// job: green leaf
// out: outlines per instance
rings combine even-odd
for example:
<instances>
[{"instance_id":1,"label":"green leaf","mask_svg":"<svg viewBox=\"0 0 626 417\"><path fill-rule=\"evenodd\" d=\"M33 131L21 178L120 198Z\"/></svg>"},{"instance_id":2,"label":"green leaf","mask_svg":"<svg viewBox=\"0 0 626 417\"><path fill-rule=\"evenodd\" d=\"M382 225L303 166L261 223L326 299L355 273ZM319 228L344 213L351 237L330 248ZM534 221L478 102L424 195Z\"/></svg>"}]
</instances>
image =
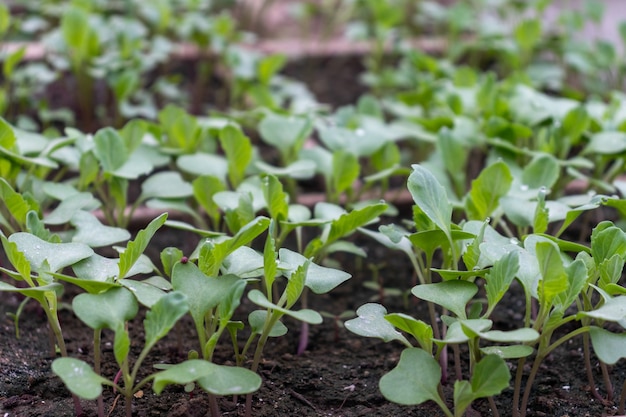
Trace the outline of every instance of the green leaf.
<instances>
[{"instance_id":1,"label":"green leaf","mask_svg":"<svg viewBox=\"0 0 626 417\"><path fill-rule=\"evenodd\" d=\"M75 213L70 220L71 224L76 227L76 232L72 237L72 242L76 242L83 243L91 247L98 247L109 246L115 243L128 240L131 236L129 232L125 229L103 225L95 216L90 213L81 210Z\"/></svg>"},{"instance_id":2,"label":"green leaf","mask_svg":"<svg viewBox=\"0 0 626 417\"><path fill-rule=\"evenodd\" d=\"M199 259L199 267L202 272L210 276L216 276L222 263L226 257L240 247L248 244L261 234L269 227L270 219L263 217L258 217L253 220L241 228L232 238L216 242L207 242L202 247Z\"/></svg>"},{"instance_id":3,"label":"green leaf","mask_svg":"<svg viewBox=\"0 0 626 417\"><path fill-rule=\"evenodd\" d=\"M442 187L432 173L418 164L412 166L413 170L412 174L408 177L408 188L412 196L415 203L434 224L446 234L446 236L450 236L451 227L452 205L450 204L444 187Z\"/></svg>"},{"instance_id":4,"label":"green leaf","mask_svg":"<svg viewBox=\"0 0 626 417\"><path fill-rule=\"evenodd\" d=\"M257 290L253 290L248 293L248 298L255 304L265 308L280 312L301 321L311 324L320 324L323 320L322 316L314 310L306 309L295 311L283 308L269 301L261 291Z\"/></svg>"},{"instance_id":5,"label":"green leaf","mask_svg":"<svg viewBox=\"0 0 626 417\"><path fill-rule=\"evenodd\" d=\"M457 316L461 318L467 318L465 310L467 304L478 291L478 287L473 283L466 281L446 281L438 283L417 285L411 289L412 294L421 299L440 305L454 313Z\"/></svg>"},{"instance_id":6,"label":"green leaf","mask_svg":"<svg viewBox=\"0 0 626 417\"><path fill-rule=\"evenodd\" d=\"M489 312L491 311L502 298L504 294L508 292L509 288L519 269L519 258L518 253L512 251L496 261L490 272L485 276L486 285L485 289L487 294Z\"/></svg>"},{"instance_id":7,"label":"green leaf","mask_svg":"<svg viewBox=\"0 0 626 417\"><path fill-rule=\"evenodd\" d=\"M568 289L568 278L558 248L551 242L545 241L541 241L536 244L536 253L541 275L537 291L541 305L547 306L551 305L555 297Z\"/></svg>"},{"instance_id":8,"label":"green leaf","mask_svg":"<svg viewBox=\"0 0 626 417\"><path fill-rule=\"evenodd\" d=\"M300 297L305 286L305 282L308 268L311 264L311 260L306 260L303 264L298 266L290 275L285 291L287 298L286 307L289 308L295 304Z\"/></svg>"},{"instance_id":9,"label":"green leaf","mask_svg":"<svg viewBox=\"0 0 626 417\"><path fill-rule=\"evenodd\" d=\"M24 225L26 220L26 216L29 211L33 209L20 193L16 192L4 178L0 178L0 199L4 204L13 218L21 225Z\"/></svg>"},{"instance_id":10,"label":"green leaf","mask_svg":"<svg viewBox=\"0 0 626 417\"><path fill-rule=\"evenodd\" d=\"M153 285L148 282L129 279L122 279L117 282L131 291L139 302L144 306L150 308L167 293L164 290Z\"/></svg>"},{"instance_id":11,"label":"green leaf","mask_svg":"<svg viewBox=\"0 0 626 417\"><path fill-rule=\"evenodd\" d=\"M175 247L167 247L161 251L160 258L163 269L167 277L172 277L172 272L174 265L180 261L183 256L183 252L179 249Z\"/></svg>"},{"instance_id":12,"label":"green leaf","mask_svg":"<svg viewBox=\"0 0 626 417\"><path fill-rule=\"evenodd\" d=\"M11 79L13 75L15 69L18 64L22 59L26 53L27 49L26 45L25 45L10 53L5 57L3 64L3 74L6 79ZM0 37L2 32L1 25L2 17L0 16ZM3 14L0 9L0 15Z\"/></svg>"},{"instance_id":13,"label":"green leaf","mask_svg":"<svg viewBox=\"0 0 626 417\"><path fill-rule=\"evenodd\" d=\"M538 18L529 19L527 18L517 25L514 32L515 39L522 50L531 51L540 40L542 33L541 22Z\"/></svg>"},{"instance_id":14,"label":"green leaf","mask_svg":"<svg viewBox=\"0 0 626 417\"><path fill-rule=\"evenodd\" d=\"M522 183L532 189L544 187L549 189L555 184L559 177L560 171L560 167L558 162L554 156L547 154L542 154L533 158L529 164L525 166L521 176Z\"/></svg>"},{"instance_id":15,"label":"green leaf","mask_svg":"<svg viewBox=\"0 0 626 417\"><path fill-rule=\"evenodd\" d=\"M145 229L140 230L137 234L134 240L128 243L125 251L120 255L118 276L120 279L126 276L129 271L146 249L150 241L156 232L165 222L167 218L167 213L163 213L163 214L152 220Z\"/></svg>"},{"instance_id":16,"label":"green leaf","mask_svg":"<svg viewBox=\"0 0 626 417\"><path fill-rule=\"evenodd\" d=\"M11 14L8 5L3 3L4 4L0 4L0 37L3 37L4 35L8 30L10 26L11 22ZM8 75L7 77L5 73L5 77L8 78Z\"/></svg>"},{"instance_id":17,"label":"green leaf","mask_svg":"<svg viewBox=\"0 0 626 417\"><path fill-rule=\"evenodd\" d=\"M428 352L432 352L432 347L433 331L432 327L421 320L418 320L412 317L402 313L393 313L384 316L387 321L397 328L410 334L417 340L421 348Z\"/></svg>"},{"instance_id":18,"label":"green leaf","mask_svg":"<svg viewBox=\"0 0 626 417\"><path fill-rule=\"evenodd\" d=\"M555 304L558 304L561 309L564 310L568 308L572 305L580 294L587 283L588 275L588 270L585 262L581 259L577 259L565 268L568 278L568 286L567 291L560 293L557 297ZM621 270L620 275L621 277Z\"/></svg>"},{"instance_id":19,"label":"green leaf","mask_svg":"<svg viewBox=\"0 0 626 417\"><path fill-rule=\"evenodd\" d=\"M74 297L72 301L72 308L77 317L92 329L111 329L117 331L123 328L125 323L135 317L138 312L138 307L137 300L128 289L120 287L116 287L101 293L95 294L80 294Z\"/></svg>"},{"instance_id":20,"label":"green leaf","mask_svg":"<svg viewBox=\"0 0 626 417\"><path fill-rule=\"evenodd\" d=\"M94 372L93 370L86 362L73 358L64 357L55 359L52 364L52 371L59 376L71 392L81 398L92 400L97 398L102 394L102 384L110 385L109 381Z\"/></svg>"},{"instance_id":21,"label":"green leaf","mask_svg":"<svg viewBox=\"0 0 626 417\"><path fill-rule=\"evenodd\" d=\"M261 138L264 142L273 146L282 154L286 162L291 162L290 157L295 157L299 151L312 130L312 122L309 118L297 117L292 115L284 116L277 113L268 112L259 124L258 128Z\"/></svg>"},{"instance_id":22,"label":"green leaf","mask_svg":"<svg viewBox=\"0 0 626 417\"><path fill-rule=\"evenodd\" d=\"M129 154L123 139L117 131L110 127L106 127L97 131L93 139L95 145L94 152L95 155L98 159L104 171L108 173L114 173L118 168L122 167L128 158Z\"/></svg>"},{"instance_id":23,"label":"green leaf","mask_svg":"<svg viewBox=\"0 0 626 417\"><path fill-rule=\"evenodd\" d=\"M390 321L386 319L387 311L382 305L373 303L367 303L358 308L356 318L349 320L344 323L345 327L352 332L361 336L379 338L386 342L394 340L398 340L406 346L412 346L401 333L396 330Z\"/></svg>"},{"instance_id":24,"label":"green leaf","mask_svg":"<svg viewBox=\"0 0 626 417\"><path fill-rule=\"evenodd\" d=\"M204 175L196 178L192 183L193 193L195 200L199 203L209 216L217 222L221 216L219 208L213 199L214 194L227 189L225 184L217 177L209 175Z\"/></svg>"},{"instance_id":25,"label":"green leaf","mask_svg":"<svg viewBox=\"0 0 626 417\"><path fill-rule=\"evenodd\" d=\"M582 311L576 316L585 316L594 318L599 320L603 320L613 322L618 322L626 318L626 296L617 296L609 299L600 307L591 311Z\"/></svg>"},{"instance_id":26,"label":"green leaf","mask_svg":"<svg viewBox=\"0 0 626 417\"><path fill-rule=\"evenodd\" d=\"M268 311L264 310L256 310L249 314L248 319L252 332L260 335L263 331L266 321L268 318ZM269 333L269 337L280 337L284 335L288 332L288 328L280 321L276 321L273 326Z\"/></svg>"},{"instance_id":27,"label":"green leaf","mask_svg":"<svg viewBox=\"0 0 626 417\"><path fill-rule=\"evenodd\" d=\"M482 170L480 174L472 183L470 191L465 203L469 219L484 220L493 213L494 210L498 208L500 197L506 195L512 184L513 178L507 165L503 161L499 161Z\"/></svg>"},{"instance_id":28,"label":"green leaf","mask_svg":"<svg viewBox=\"0 0 626 417\"><path fill-rule=\"evenodd\" d=\"M508 367L503 359L496 355L487 355L478 362L473 371L470 383L472 387L465 387L461 388L465 381L456 381L454 394L455 412L462 414L464 411L475 399L488 397L496 395L508 387L511 376Z\"/></svg>"},{"instance_id":29,"label":"green leaf","mask_svg":"<svg viewBox=\"0 0 626 417\"><path fill-rule=\"evenodd\" d=\"M272 288L277 272L278 255L276 251L276 242L274 236L275 223L272 221L269 227L269 229L264 247L263 256L263 272L265 284L265 288L269 289Z\"/></svg>"},{"instance_id":30,"label":"green leaf","mask_svg":"<svg viewBox=\"0 0 626 417\"><path fill-rule=\"evenodd\" d=\"M271 218L279 222L287 220L288 212L288 195L284 192L282 183L273 175L262 175L262 189L267 204L267 208Z\"/></svg>"},{"instance_id":31,"label":"green leaf","mask_svg":"<svg viewBox=\"0 0 626 417\"><path fill-rule=\"evenodd\" d=\"M146 349L150 347L169 332L176 322L187 313L188 309L187 297L181 292L175 291L165 295L146 313L146 317L144 321L145 335L145 343Z\"/></svg>"},{"instance_id":32,"label":"green leaf","mask_svg":"<svg viewBox=\"0 0 626 417\"><path fill-rule=\"evenodd\" d=\"M176 159L176 164L179 169L187 173L193 174L197 176L209 176L217 179L221 182L225 184L228 173L228 163L224 156L199 152L187 155L182 155Z\"/></svg>"},{"instance_id":33,"label":"green leaf","mask_svg":"<svg viewBox=\"0 0 626 417\"><path fill-rule=\"evenodd\" d=\"M341 270L320 266L311 262L306 271L306 276L305 285L317 294L323 294L329 292L345 281L351 278L350 274ZM280 266L283 272L287 277L291 277L299 267L308 262L308 259L296 252L283 248L279 249L279 257L281 262Z\"/></svg>"},{"instance_id":34,"label":"green leaf","mask_svg":"<svg viewBox=\"0 0 626 417\"><path fill-rule=\"evenodd\" d=\"M408 348L403 351L398 365L391 371L382 377L379 382L380 391L387 400L404 405L415 405L423 403L429 400L436 401L440 406L443 402L439 395L438 388L441 377L441 369L439 365L431 355L423 350L418 348Z\"/></svg>"},{"instance_id":35,"label":"green leaf","mask_svg":"<svg viewBox=\"0 0 626 417\"><path fill-rule=\"evenodd\" d=\"M67 223L81 210L90 210L96 208L100 205L100 202L94 198L93 194L86 192L85 192L72 195L60 202L58 206L44 218L44 223L51 225L59 225Z\"/></svg>"},{"instance_id":36,"label":"green leaf","mask_svg":"<svg viewBox=\"0 0 626 417\"><path fill-rule=\"evenodd\" d=\"M89 257L94 253L92 249L81 243L49 243L29 233L19 232L11 235L8 240L15 243L18 249L23 253L33 269L38 270L46 263L49 267L49 271L55 272Z\"/></svg>"},{"instance_id":37,"label":"green leaf","mask_svg":"<svg viewBox=\"0 0 626 417\"><path fill-rule=\"evenodd\" d=\"M192 185L182 179L180 172L169 171L154 174L144 181L141 186L142 190L140 198L142 201L151 198L161 198L168 199L185 198L193 195L193 190Z\"/></svg>"},{"instance_id":38,"label":"green leaf","mask_svg":"<svg viewBox=\"0 0 626 417\"><path fill-rule=\"evenodd\" d=\"M205 318L209 311L216 307L234 288L241 279L234 275L226 275L218 277L210 277L202 273L195 264L190 262L186 263L177 263L174 267L172 274L172 284L174 289L186 295L189 307L189 311L197 326L202 326Z\"/></svg>"},{"instance_id":39,"label":"green leaf","mask_svg":"<svg viewBox=\"0 0 626 417\"><path fill-rule=\"evenodd\" d=\"M572 144L577 144L580 140L581 136L586 132L591 123L591 119L585 107L581 105L569 111L564 118L562 124L561 128L564 134L568 137Z\"/></svg>"},{"instance_id":40,"label":"green leaf","mask_svg":"<svg viewBox=\"0 0 626 417\"><path fill-rule=\"evenodd\" d=\"M594 351L598 358L604 363L609 365L613 365L621 359L626 357L626 333L613 333L599 327L591 326L589 331Z\"/></svg>"},{"instance_id":41,"label":"green leaf","mask_svg":"<svg viewBox=\"0 0 626 417\"><path fill-rule=\"evenodd\" d=\"M245 171L252 159L252 146L249 138L243 134L240 129L232 125L228 125L220 131L219 138L220 142L228 161L228 174L231 185L234 189L241 183L244 178Z\"/></svg>"},{"instance_id":42,"label":"green leaf","mask_svg":"<svg viewBox=\"0 0 626 417\"><path fill-rule=\"evenodd\" d=\"M489 346L479 349L486 355L496 355L504 359L515 359L530 356L535 351L532 347L525 345L513 345L511 346Z\"/></svg>"},{"instance_id":43,"label":"green leaf","mask_svg":"<svg viewBox=\"0 0 626 417\"><path fill-rule=\"evenodd\" d=\"M336 194L337 195L352 188L354 183L358 179L360 172L360 165L357 157L350 152L340 150L333 152L332 163L332 172L331 176L333 189Z\"/></svg>"},{"instance_id":44,"label":"green leaf","mask_svg":"<svg viewBox=\"0 0 626 417\"><path fill-rule=\"evenodd\" d=\"M591 241L591 253L596 264L599 265L614 255L618 255L623 258L626 258L626 234L624 231L608 222L603 222L596 226L592 232Z\"/></svg>"},{"instance_id":45,"label":"green leaf","mask_svg":"<svg viewBox=\"0 0 626 417\"><path fill-rule=\"evenodd\" d=\"M188 384L192 382L197 382L204 390L216 395L231 395L251 393L257 390L261 384L261 378L255 373L249 370L243 368L217 365L210 362L198 359L193 359L171 366L167 370L159 372L154 375L153 389L156 394L160 394L166 386L173 384L184 385Z\"/></svg>"},{"instance_id":46,"label":"green leaf","mask_svg":"<svg viewBox=\"0 0 626 417\"><path fill-rule=\"evenodd\" d=\"M343 214L338 218L332 221L330 227L330 231L325 244L329 244L347 236L358 228L366 225L373 221L387 209L387 204L383 203L374 204L368 205L360 209L355 209L348 213Z\"/></svg>"},{"instance_id":47,"label":"green leaf","mask_svg":"<svg viewBox=\"0 0 626 417\"><path fill-rule=\"evenodd\" d=\"M594 153L602 155L614 155L626 151L626 133L618 131L604 131L593 134L588 144L582 152L582 155L590 153Z\"/></svg>"}]
</instances>

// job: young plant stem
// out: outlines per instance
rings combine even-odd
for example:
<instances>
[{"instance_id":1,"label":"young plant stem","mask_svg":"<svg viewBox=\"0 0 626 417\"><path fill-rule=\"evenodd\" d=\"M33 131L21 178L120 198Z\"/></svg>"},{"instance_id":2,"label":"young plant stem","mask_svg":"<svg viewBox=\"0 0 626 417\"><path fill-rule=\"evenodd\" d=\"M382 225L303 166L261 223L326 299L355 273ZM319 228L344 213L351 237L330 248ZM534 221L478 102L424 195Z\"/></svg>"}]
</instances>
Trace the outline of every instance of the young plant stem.
<instances>
[{"instance_id":1,"label":"young plant stem","mask_svg":"<svg viewBox=\"0 0 626 417\"><path fill-rule=\"evenodd\" d=\"M252 372L257 372L259 367L263 351L270 334L271 330L282 315L280 312L273 312L268 309L268 319L265 324L263 330L256 347L253 362L251 368ZM252 417L252 394L247 394L245 406L245 417ZM278 304L281 305L284 301L281 299Z\"/></svg>"},{"instance_id":2,"label":"young plant stem","mask_svg":"<svg viewBox=\"0 0 626 417\"><path fill-rule=\"evenodd\" d=\"M622 389L620 395L620 397L618 409L618 415L623 415L625 414L626 402L626 380L623 384Z\"/></svg>"},{"instance_id":3,"label":"young plant stem","mask_svg":"<svg viewBox=\"0 0 626 417\"><path fill-rule=\"evenodd\" d=\"M600 394L599 394L595 384L595 380L593 376L593 372L591 362L591 356L589 342L589 335L584 333L583 338L583 349L586 374L590 390L595 398L602 403L604 400Z\"/></svg>"},{"instance_id":4,"label":"young plant stem","mask_svg":"<svg viewBox=\"0 0 626 417\"><path fill-rule=\"evenodd\" d=\"M607 391L607 395L606 402L611 403L613 400L613 394L614 390L613 387L607 366L605 363L600 361L600 366L602 373L606 391Z\"/></svg>"},{"instance_id":5,"label":"young plant stem","mask_svg":"<svg viewBox=\"0 0 626 417\"><path fill-rule=\"evenodd\" d=\"M489 404L492 411L492 417L500 417L500 415L496 404L493 397L491 395L488 399Z\"/></svg>"},{"instance_id":6,"label":"young plant stem","mask_svg":"<svg viewBox=\"0 0 626 417\"><path fill-rule=\"evenodd\" d=\"M583 334L589 331L590 327L588 326L583 326L563 336L559 339L545 348L546 349L542 349L541 342L532 367L527 380L521 405L519 408L520 417L526 417L527 407L531 389L540 366L544 359L556 348L565 342L580 334ZM541 337L547 337L544 340L548 341L553 331L552 329L546 335Z\"/></svg>"},{"instance_id":7,"label":"young plant stem","mask_svg":"<svg viewBox=\"0 0 626 417\"><path fill-rule=\"evenodd\" d=\"M94 370L97 375L101 375L101 339L102 329L94 329ZM103 397L101 394L97 399L97 409L98 417L104 417L104 410Z\"/></svg>"}]
</instances>

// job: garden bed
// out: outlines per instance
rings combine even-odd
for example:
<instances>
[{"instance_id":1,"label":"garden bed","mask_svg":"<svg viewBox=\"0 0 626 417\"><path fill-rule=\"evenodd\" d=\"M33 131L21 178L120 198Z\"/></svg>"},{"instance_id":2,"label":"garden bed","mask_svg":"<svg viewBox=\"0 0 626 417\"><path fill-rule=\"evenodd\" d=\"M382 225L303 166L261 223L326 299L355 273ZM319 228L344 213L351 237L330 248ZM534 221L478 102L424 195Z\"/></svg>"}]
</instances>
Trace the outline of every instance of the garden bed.
<instances>
[{"instance_id":1,"label":"garden bed","mask_svg":"<svg viewBox=\"0 0 626 417\"><path fill-rule=\"evenodd\" d=\"M253 413L255 417L287 416L296 414L308 417L337 416L348 417L401 415L415 417L444 416L431 402L418 406L402 406L385 401L378 388L378 381L397 364L402 345L356 336L330 318L325 318L323 324L310 327L311 337L308 349L299 357L296 352L300 327L298 321L286 319L289 332L284 338L270 339L260 371L263 381L261 389L254 394ZM4 417L74 417L72 399L60 379L51 373L50 341L45 316L35 303L29 303L20 320L21 339L16 339L12 319L5 314L16 310L22 297L0 292L0 346L3 375L0 381L0 411ZM411 296L407 307L396 291L407 290L414 278L411 265L405 257L389 253L387 249L367 238L358 238L355 242L369 254L365 260L347 256L340 257L341 265L354 276L329 294L309 296L310 307L337 316L371 301L380 302L393 312L404 312L427 321L426 305ZM528 416L548 417L616 416L615 404L603 404L594 398L586 382L581 341L578 337L559 347L545 360L533 387ZM208 404L206 394L197 389L188 394L180 387L170 387L159 396L146 387L133 400L133 416L144 417L163 415L178 417L207 416ZM192 322L188 316L151 352L144 369L149 370L152 364L181 362L197 342ZM66 308L60 314L69 355L90 362L93 354L91 332ZM521 287L513 286L492 317L495 329L508 330L516 327L522 319ZM158 233L152 250L156 255L160 247L175 245L186 251L194 247L194 236L182 236L165 230ZM105 414L112 417L124 417L123 398L117 398L112 390L104 389ZM219 400L223 416L244 416L244 395L235 400L231 397L223 397ZM112 348L112 334L105 332L103 374L112 378L117 371ZM495 398L501 416L511 415L511 389ZM233 364L232 350L225 342L216 353L215 364ZM492 415L487 401L477 401L467 415L471 417ZM363 283L372 282L372 268L381 270L380 280L388 290L381 292L370 289ZM626 378L626 365L622 362L611 370L616 390ZM95 401L82 400L86 416L96 416ZM255 306L245 299L237 316L245 317ZM140 318L131 323L130 332L142 330ZM140 345L131 349L133 357L139 353ZM76 287L68 287L68 297L76 291ZM451 382L444 390L451 397ZM574 329L570 325L560 333ZM604 386L597 386L604 394Z\"/></svg>"}]
</instances>

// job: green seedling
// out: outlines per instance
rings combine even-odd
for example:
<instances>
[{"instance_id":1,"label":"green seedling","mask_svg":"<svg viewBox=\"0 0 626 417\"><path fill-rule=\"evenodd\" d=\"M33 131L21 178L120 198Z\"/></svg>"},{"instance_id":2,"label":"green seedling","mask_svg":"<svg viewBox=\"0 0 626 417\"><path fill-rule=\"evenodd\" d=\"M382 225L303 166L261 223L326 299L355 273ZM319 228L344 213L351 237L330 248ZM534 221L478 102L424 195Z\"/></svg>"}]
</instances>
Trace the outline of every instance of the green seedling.
<instances>
[{"instance_id":1,"label":"green seedling","mask_svg":"<svg viewBox=\"0 0 626 417\"><path fill-rule=\"evenodd\" d=\"M89 326L95 329L110 328L115 332L114 355L122 371L122 384L107 379L94 372L88 364L80 360L72 358L63 358L55 360L52 366L55 373L60 376L71 392L83 398L94 399L101 395L103 385L111 386L122 393L126 400L126 416L132 416L132 395L152 380L155 393L159 394L169 384L187 384L194 381L204 389L219 395L238 394L254 391L260 386L260 378L255 374L244 369L221 366L199 360L191 360L173 366L164 371L153 373L136 382L142 363L153 346L170 331L175 324L188 310L187 297L182 293L175 291L160 298L147 313L144 321L145 343L131 370L129 356L131 339L125 323L137 313L137 303L133 295L126 289L119 288L95 295L85 294L76 298L73 306L78 316ZM94 304L108 309L93 308ZM110 315L111 310L116 314Z\"/></svg>"}]
</instances>

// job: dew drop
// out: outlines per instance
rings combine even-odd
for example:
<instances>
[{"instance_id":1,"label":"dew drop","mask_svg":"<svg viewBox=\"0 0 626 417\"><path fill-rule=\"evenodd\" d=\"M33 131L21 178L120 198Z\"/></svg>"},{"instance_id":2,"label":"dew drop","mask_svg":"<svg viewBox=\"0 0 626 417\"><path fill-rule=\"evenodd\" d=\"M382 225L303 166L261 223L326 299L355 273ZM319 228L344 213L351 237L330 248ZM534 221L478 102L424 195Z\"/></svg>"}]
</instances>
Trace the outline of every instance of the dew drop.
<instances>
[{"instance_id":1,"label":"dew drop","mask_svg":"<svg viewBox=\"0 0 626 417\"><path fill-rule=\"evenodd\" d=\"M356 135L358 136L362 136L366 133L365 132L362 128L358 128L355 132Z\"/></svg>"},{"instance_id":2,"label":"dew drop","mask_svg":"<svg viewBox=\"0 0 626 417\"><path fill-rule=\"evenodd\" d=\"M519 244L519 240L518 239L513 237L508 241L512 244L517 245Z\"/></svg>"},{"instance_id":3,"label":"dew drop","mask_svg":"<svg viewBox=\"0 0 626 417\"><path fill-rule=\"evenodd\" d=\"M485 220L485 223L490 223L491 222L491 218L489 217L488 216Z\"/></svg>"},{"instance_id":4,"label":"dew drop","mask_svg":"<svg viewBox=\"0 0 626 417\"><path fill-rule=\"evenodd\" d=\"M523 184L520 186L520 190L523 191L527 191L529 190L529 186L525 184Z\"/></svg>"}]
</instances>

